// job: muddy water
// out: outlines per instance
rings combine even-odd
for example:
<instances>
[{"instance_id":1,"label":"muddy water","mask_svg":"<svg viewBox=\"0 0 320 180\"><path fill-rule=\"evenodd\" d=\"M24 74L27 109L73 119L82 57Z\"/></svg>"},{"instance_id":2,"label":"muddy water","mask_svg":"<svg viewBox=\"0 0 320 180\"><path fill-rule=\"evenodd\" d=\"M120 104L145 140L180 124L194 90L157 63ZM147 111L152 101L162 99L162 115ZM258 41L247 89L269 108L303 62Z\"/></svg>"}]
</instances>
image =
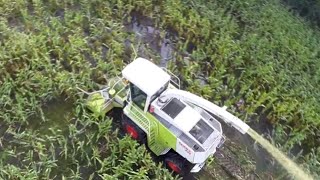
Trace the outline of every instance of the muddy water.
<instances>
[{"instance_id":1,"label":"muddy water","mask_svg":"<svg viewBox=\"0 0 320 180\"><path fill-rule=\"evenodd\" d=\"M160 55L160 59L159 66L162 67L167 67L167 65L168 61L173 59L172 52L173 54L173 46L170 39L165 37L161 39L160 32L160 31L155 28L151 25L147 25L151 23L144 23L144 19L139 19L136 17L132 17L132 19L131 23L125 26L127 31L135 33L136 38L136 42L133 42L138 44L143 43L148 44L148 48ZM141 45L138 49L138 56L148 58L146 53L147 49Z\"/></svg>"},{"instance_id":2,"label":"muddy water","mask_svg":"<svg viewBox=\"0 0 320 180\"><path fill-rule=\"evenodd\" d=\"M56 99L49 102L44 105L42 109L43 109L43 118L39 115L34 117L30 117L29 121L30 123L29 128L35 131L38 131L39 134L44 135L48 135L52 133L53 131L56 132L62 132L68 129L69 120L72 118L72 113L73 103L69 101L67 101L61 98L62 99Z\"/></svg>"}]
</instances>

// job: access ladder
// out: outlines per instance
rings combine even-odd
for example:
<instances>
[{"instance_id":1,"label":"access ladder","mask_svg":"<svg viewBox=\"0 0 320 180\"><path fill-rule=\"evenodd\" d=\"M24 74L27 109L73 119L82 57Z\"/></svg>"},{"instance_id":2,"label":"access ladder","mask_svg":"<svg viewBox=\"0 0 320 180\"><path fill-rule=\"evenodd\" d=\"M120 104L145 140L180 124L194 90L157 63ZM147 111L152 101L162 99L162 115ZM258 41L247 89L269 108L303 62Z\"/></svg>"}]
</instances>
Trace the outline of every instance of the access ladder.
<instances>
[{"instance_id":1,"label":"access ladder","mask_svg":"<svg viewBox=\"0 0 320 180\"><path fill-rule=\"evenodd\" d=\"M156 139L158 136L158 126L157 122L153 121L146 117L145 113L137 107L131 102L129 102L127 106L126 106L124 110L128 112L127 115L133 121L142 129L147 133L148 146L157 156L162 154L161 153L165 150L167 148L157 142Z\"/></svg>"}]
</instances>

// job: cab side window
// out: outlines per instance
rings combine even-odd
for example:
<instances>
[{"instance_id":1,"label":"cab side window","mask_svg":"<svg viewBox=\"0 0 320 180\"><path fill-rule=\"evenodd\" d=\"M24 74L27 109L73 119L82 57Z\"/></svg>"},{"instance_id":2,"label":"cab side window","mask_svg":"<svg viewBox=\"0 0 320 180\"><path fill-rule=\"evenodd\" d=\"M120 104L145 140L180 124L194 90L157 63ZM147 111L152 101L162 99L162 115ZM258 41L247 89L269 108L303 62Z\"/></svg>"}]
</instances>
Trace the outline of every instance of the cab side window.
<instances>
[{"instance_id":1,"label":"cab side window","mask_svg":"<svg viewBox=\"0 0 320 180\"><path fill-rule=\"evenodd\" d=\"M144 109L147 97L147 95L141 90L136 86L135 85L131 83L130 85L131 97L133 102L139 107L143 110Z\"/></svg>"}]
</instances>

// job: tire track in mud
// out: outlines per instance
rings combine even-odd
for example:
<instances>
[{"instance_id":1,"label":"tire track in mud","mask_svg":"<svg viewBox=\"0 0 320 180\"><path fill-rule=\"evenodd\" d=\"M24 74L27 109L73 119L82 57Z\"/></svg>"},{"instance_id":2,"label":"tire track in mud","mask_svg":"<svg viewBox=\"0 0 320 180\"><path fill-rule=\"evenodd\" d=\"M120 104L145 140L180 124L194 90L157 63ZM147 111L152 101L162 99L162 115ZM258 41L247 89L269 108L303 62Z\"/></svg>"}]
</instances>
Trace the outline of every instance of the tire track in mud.
<instances>
[{"instance_id":1,"label":"tire track in mud","mask_svg":"<svg viewBox=\"0 0 320 180\"><path fill-rule=\"evenodd\" d=\"M219 165L232 177L238 180L251 180L260 179L258 175L253 172L249 172L244 169L231 154L230 150L227 150L229 149L225 147L225 148L217 150L216 154L215 152L215 157Z\"/></svg>"}]
</instances>

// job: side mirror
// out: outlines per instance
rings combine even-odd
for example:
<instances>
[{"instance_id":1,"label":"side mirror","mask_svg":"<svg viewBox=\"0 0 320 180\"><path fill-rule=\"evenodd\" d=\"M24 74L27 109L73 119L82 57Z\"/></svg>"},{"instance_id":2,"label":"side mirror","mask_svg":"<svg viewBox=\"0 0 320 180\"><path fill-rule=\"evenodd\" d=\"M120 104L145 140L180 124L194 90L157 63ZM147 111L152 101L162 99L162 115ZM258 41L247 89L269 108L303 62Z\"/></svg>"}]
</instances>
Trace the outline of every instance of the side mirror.
<instances>
[{"instance_id":1,"label":"side mirror","mask_svg":"<svg viewBox=\"0 0 320 180\"><path fill-rule=\"evenodd\" d=\"M222 137L217 147L217 148L221 148L225 141L225 136L222 136Z\"/></svg>"}]
</instances>

